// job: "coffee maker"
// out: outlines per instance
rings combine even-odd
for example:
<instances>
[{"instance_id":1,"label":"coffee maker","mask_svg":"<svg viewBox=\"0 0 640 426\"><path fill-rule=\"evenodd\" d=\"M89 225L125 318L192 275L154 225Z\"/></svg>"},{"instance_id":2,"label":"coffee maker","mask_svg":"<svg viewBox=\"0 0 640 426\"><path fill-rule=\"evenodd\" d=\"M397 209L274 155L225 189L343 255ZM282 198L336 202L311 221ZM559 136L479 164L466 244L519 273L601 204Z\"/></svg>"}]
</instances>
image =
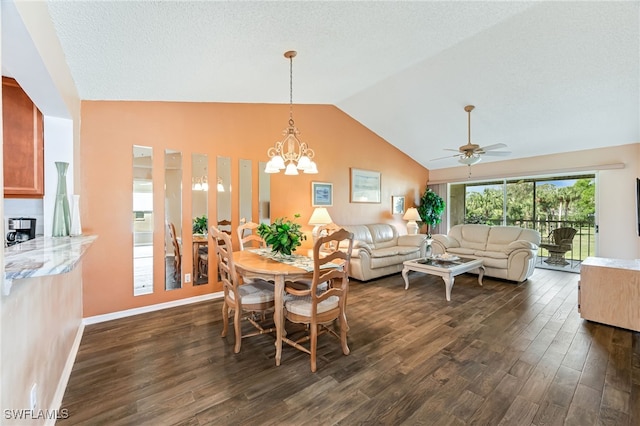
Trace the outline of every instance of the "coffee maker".
<instances>
[{"instance_id":1,"label":"coffee maker","mask_svg":"<svg viewBox=\"0 0 640 426\"><path fill-rule=\"evenodd\" d=\"M35 218L8 218L8 229L9 231L6 236L7 245L12 245L35 238L36 220Z\"/></svg>"}]
</instances>

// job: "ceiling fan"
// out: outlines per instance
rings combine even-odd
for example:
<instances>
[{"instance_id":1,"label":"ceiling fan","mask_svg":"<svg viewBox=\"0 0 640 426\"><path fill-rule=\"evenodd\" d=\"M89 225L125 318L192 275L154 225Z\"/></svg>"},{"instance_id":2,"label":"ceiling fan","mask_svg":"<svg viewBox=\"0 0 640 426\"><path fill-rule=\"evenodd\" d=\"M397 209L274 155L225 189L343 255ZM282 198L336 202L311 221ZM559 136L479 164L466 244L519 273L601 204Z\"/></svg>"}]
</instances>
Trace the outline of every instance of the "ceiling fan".
<instances>
[{"instance_id":1,"label":"ceiling fan","mask_svg":"<svg viewBox=\"0 0 640 426\"><path fill-rule=\"evenodd\" d=\"M468 113L468 143L459 147L458 149L444 149L447 151L455 151L456 154L430 160L433 161L454 157L459 157L458 161L462 164L469 165L475 164L481 161L481 155L498 156L505 156L512 153L505 151L494 151L507 146L502 143L495 144L481 147L477 144L471 144L471 131L470 118L471 112L475 107L472 105L468 105L463 108Z\"/></svg>"}]
</instances>

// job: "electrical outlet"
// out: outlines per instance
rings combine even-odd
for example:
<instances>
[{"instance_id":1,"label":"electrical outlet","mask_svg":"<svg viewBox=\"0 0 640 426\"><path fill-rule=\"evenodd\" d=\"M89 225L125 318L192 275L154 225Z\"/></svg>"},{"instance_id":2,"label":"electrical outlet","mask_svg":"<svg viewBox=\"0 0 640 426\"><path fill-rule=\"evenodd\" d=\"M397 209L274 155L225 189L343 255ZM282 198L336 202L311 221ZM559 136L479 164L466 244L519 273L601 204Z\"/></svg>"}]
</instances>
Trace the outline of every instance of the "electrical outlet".
<instances>
[{"instance_id":1,"label":"electrical outlet","mask_svg":"<svg viewBox=\"0 0 640 426\"><path fill-rule=\"evenodd\" d=\"M187 283L191 282L191 275L190 273L186 273L185 276L185 282Z\"/></svg>"},{"instance_id":2,"label":"electrical outlet","mask_svg":"<svg viewBox=\"0 0 640 426\"><path fill-rule=\"evenodd\" d=\"M31 389L30 394L30 409L35 412L37 405L37 385L38 384L34 383Z\"/></svg>"}]
</instances>

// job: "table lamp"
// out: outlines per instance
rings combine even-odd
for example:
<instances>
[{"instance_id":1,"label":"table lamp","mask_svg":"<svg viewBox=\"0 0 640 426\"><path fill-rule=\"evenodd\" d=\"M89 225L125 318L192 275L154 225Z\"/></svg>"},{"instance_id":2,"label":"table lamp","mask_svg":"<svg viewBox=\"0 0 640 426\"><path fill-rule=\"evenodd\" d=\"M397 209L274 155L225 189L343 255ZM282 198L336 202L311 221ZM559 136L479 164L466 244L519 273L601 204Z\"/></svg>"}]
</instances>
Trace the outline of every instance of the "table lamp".
<instances>
[{"instance_id":1,"label":"table lamp","mask_svg":"<svg viewBox=\"0 0 640 426\"><path fill-rule=\"evenodd\" d=\"M416 235L418 232L418 224L415 222L421 220L421 218L416 208L412 207L407 209L406 213L404 214L403 219L408 221L407 226L407 233L410 235Z\"/></svg>"},{"instance_id":2,"label":"table lamp","mask_svg":"<svg viewBox=\"0 0 640 426\"><path fill-rule=\"evenodd\" d=\"M332 223L332 220L326 208L322 207L317 207L319 208L315 208L309 221L308 224L315 225L314 230L313 228L312 235L314 244L318 237L319 237L318 233L320 226Z\"/></svg>"}]
</instances>

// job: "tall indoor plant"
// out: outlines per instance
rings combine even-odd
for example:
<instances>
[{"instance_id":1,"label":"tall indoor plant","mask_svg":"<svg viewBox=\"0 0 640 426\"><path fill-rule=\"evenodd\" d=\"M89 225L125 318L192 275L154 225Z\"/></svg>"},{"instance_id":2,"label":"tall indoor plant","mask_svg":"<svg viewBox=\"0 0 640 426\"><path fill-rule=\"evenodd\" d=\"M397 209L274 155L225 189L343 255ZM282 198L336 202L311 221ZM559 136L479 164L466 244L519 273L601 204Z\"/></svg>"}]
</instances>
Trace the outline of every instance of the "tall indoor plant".
<instances>
[{"instance_id":1,"label":"tall indoor plant","mask_svg":"<svg viewBox=\"0 0 640 426\"><path fill-rule=\"evenodd\" d=\"M441 197L430 189L428 187L422 196L418 207L418 211L422 221L427 225L427 234L428 238L431 238L431 233L432 227L440 223L442 214L443 214L445 207L445 202Z\"/></svg>"}]
</instances>

